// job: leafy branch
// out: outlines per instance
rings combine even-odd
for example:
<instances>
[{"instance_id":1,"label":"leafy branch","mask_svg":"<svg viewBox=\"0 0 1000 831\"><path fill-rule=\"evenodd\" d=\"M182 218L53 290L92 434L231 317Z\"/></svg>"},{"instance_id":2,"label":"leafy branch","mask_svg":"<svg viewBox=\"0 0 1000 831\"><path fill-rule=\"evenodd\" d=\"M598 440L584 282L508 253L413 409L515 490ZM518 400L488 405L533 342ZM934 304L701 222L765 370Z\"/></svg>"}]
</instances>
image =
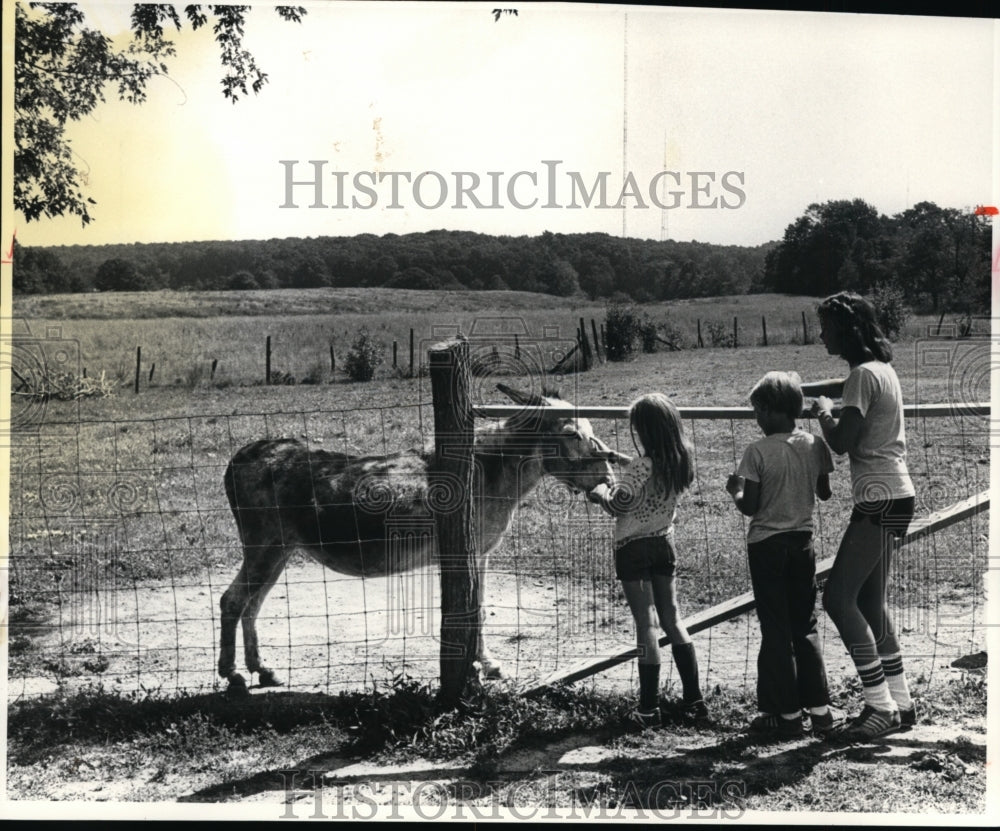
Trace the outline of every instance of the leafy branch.
<instances>
[{"instance_id":1,"label":"leafy branch","mask_svg":"<svg viewBox=\"0 0 1000 831\"><path fill-rule=\"evenodd\" d=\"M15 107L14 206L30 221L69 214L79 216L84 226L92 220L88 207L96 202L82 193L80 181L84 177L74 164L70 143L65 134L67 122L81 120L106 100L105 87L114 85L118 99L133 104L145 103L149 79L168 75L167 59L177 56L175 45L166 38L167 26L179 31L185 24L172 4L135 4L130 15L131 42L120 50L106 34L87 27L84 13L75 4L37 2L15 6ZM189 5L183 11L193 31L211 22L224 73L221 83L224 97L235 103L251 90L258 95L268 78L242 43L249 6ZM307 12L302 6L279 6L275 9L283 21L300 22Z\"/></svg>"}]
</instances>

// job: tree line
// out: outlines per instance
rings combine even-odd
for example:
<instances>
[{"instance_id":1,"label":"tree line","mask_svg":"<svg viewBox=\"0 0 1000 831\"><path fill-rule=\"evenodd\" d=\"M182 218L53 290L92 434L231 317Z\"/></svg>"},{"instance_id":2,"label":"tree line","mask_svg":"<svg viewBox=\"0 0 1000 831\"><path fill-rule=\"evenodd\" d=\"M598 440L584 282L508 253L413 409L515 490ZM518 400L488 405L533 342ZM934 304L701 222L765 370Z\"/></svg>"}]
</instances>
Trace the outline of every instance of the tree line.
<instances>
[{"instance_id":1,"label":"tree line","mask_svg":"<svg viewBox=\"0 0 1000 831\"><path fill-rule=\"evenodd\" d=\"M641 302L686 297L747 293L762 270L767 249L686 242L623 239L602 233L554 234L515 237L446 230L400 235L276 239L261 241L160 243L18 249L15 256L14 289L24 293L147 290L234 290L335 287L378 287L419 289L516 290L596 299L621 293Z\"/></svg>"},{"instance_id":2,"label":"tree line","mask_svg":"<svg viewBox=\"0 0 1000 831\"><path fill-rule=\"evenodd\" d=\"M787 228L781 241L753 247L618 238L604 233L561 234L509 237L457 231L253 241L158 243L101 246L15 247L13 289L22 293L152 290L236 290L333 287L376 287L426 289L516 290L595 299L625 297L640 302L764 292L822 296L844 289L866 294L881 286L894 286L914 308L929 311L985 311L990 305L991 228L987 217L923 202L892 217L883 216L861 199L816 203Z\"/></svg>"},{"instance_id":3,"label":"tree line","mask_svg":"<svg viewBox=\"0 0 1000 831\"><path fill-rule=\"evenodd\" d=\"M890 218L880 214L862 199L811 204L803 215L787 227L782 241L768 252L763 273L763 287L770 291L824 296L842 290L853 290L866 295L881 285L897 289L913 307L925 311L955 311L967 313L989 311L991 299L991 225L989 217L924 201Z\"/></svg>"}]
</instances>

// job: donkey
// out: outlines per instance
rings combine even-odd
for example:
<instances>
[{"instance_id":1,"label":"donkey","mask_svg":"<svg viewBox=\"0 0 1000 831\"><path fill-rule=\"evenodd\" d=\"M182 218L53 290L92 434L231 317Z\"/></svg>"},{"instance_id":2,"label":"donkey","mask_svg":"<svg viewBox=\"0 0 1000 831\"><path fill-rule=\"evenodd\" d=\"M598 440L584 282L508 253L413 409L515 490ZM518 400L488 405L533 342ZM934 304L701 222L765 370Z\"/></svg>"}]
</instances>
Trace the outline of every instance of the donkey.
<instances>
[{"instance_id":1,"label":"donkey","mask_svg":"<svg viewBox=\"0 0 1000 831\"><path fill-rule=\"evenodd\" d=\"M221 639L218 671L233 691L246 690L246 680L235 668L235 640L237 624L242 623L246 669L258 675L260 687L282 685L273 672L261 662L255 623L262 604L296 548L335 572L357 576L385 575L405 571L438 556L436 536L432 531L414 545L390 546L389 520L432 520L436 499L427 477L435 455L430 449L412 449L381 456L354 456L309 448L295 439L253 441L236 452L225 471L224 484L243 546L243 565L221 599ZM515 507L548 473L575 491L590 491L599 484L615 482L611 463L625 459L594 436L589 420L573 417L573 407L553 392L525 393L498 383L498 389L519 405L551 408L535 418L517 417L476 430L474 442L474 507L478 537L478 569L481 581L485 578L487 558L508 529ZM475 657L485 677L500 677L503 672L480 636Z\"/></svg>"}]
</instances>

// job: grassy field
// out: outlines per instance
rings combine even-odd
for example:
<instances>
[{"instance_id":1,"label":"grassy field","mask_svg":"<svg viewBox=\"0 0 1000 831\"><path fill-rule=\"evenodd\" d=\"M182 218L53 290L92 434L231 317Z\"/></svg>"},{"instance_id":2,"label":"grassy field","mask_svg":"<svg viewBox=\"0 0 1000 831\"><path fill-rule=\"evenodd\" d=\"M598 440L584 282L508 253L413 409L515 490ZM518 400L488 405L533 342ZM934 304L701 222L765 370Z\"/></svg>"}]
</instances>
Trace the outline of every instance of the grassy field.
<instances>
[{"instance_id":1,"label":"grassy field","mask_svg":"<svg viewBox=\"0 0 1000 831\"><path fill-rule=\"evenodd\" d=\"M229 457L242 443L265 436L296 436L324 449L361 453L385 452L433 440L428 378L384 368L372 383L352 383L329 371L330 339L338 350L359 326L408 346L410 326L422 346L456 329L506 345L513 331L525 333L520 346L551 358L581 317L603 322L604 308L556 301L543 310L534 294L319 292L21 298L15 310L37 336L57 326L91 376L101 369L127 382L108 397L46 402L29 411L12 449L11 674L49 676L66 691L59 704L20 701L10 713L21 734L10 746L11 793L22 800L65 791L65 799L100 799L100 791L71 785L77 779L106 783L111 799L172 799L200 788L208 801L222 801L229 781L243 797L254 790L255 772L293 766L315 753L381 754L398 762L417 752L460 760L480 774L538 735L548 741L591 732L622 714L628 701L607 690L571 703L581 717L565 716L566 701L550 701L542 711L521 710L498 692L481 707L508 707L515 715L487 730L488 715L446 716L438 745L426 688L406 682L390 696L346 690L337 704L299 692L256 698L241 717L214 692L178 697L170 691L185 644L166 649L161 693L110 693L115 681L92 641L53 657L36 649L36 636L63 618L66 576L81 552L100 551L101 540L79 535L81 524L111 536L118 574L129 593L162 588L166 616L176 615L183 591L212 594L234 574L240 553L220 480ZM684 332L690 348L698 320L705 322L741 320L740 349L710 348L643 354L624 364L599 364L586 373L544 377L573 402L620 407L645 390L665 391L681 406L744 406L752 383L768 369L796 369L806 380L843 374L844 365L816 344L802 344L802 311L812 338L817 328L810 298L760 296L647 307L648 314ZM551 631L576 637L561 646L581 654L604 648L623 607L603 564L610 523L548 482L521 509L491 568L517 577L520 622L531 586L589 590L575 620L557 619ZM688 421L697 451L697 480L680 507L681 597L688 613L748 589L743 541L746 527L722 490L726 477L757 432L752 420ZM893 577L898 606L914 613L970 612L961 637L932 647L935 660L975 650L982 628L986 519L982 516L942 534L912 553ZM918 515L939 509L989 487L987 421L957 411L949 417L908 422L911 469L918 487ZM926 337L937 320L912 319L894 360L908 403L989 401L989 358L985 341ZM875 784L848 809L837 803L839 784L857 779L852 758L825 759L805 749L812 772L767 788L767 769L755 769L746 807L773 810L887 810ZM929 791L945 812L979 811L985 781L978 749L944 742L945 771L962 761L961 786L941 774ZM745 687L716 689L724 729L697 740L724 744L670 775L688 775L751 751L726 745L728 733L752 714L752 696ZM926 678L920 690L936 720L945 716L944 700L978 714L985 705L985 685L939 673ZM620 760L638 751L670 755L674 750L612 735L607 741L619 756L578 792L593 787L613 802L635 772ZM849 505L846 460L841 460L832 499L819 513L819 556L832 555ZM275 368L300 378L317 371L319 383L261 387L265 335L275 342ZM518 631L498 648L542 659L553 640ZM749 622L728 654L717 644L715 656L745 666L754 648ZM46 711L74 726L56 746L33 727ZM615 447L631 453L627 424L599 420L594 430ZM130 384L137 344L158 373L134 395ZM489 376L473 381L475 403L507 403ZM894 810L918 810L926 783L917 775ZM147 785L125 785L128 766L148 771ZM87 679L106 686L105 692L68 693ZM394 713L393 732L377 728L374 713ZM940 629L915 622L915 634L940 639ZM503 376L511 385L540 385L543 378ZM343 650L327 642L325 661L344 660ZM767 315L769 346L759 345L761 313ZM291 612L275 599L276 626ZM213 355L221 360L214 380L205 367ZM242 760L219 769L217 753ZM276 658L287 668L297 660L290 650ZM214 659L210 644L203 644L208 672ZM285 710L306 703L299 718ZM841 689L845 704L857 692Z\"/></svg>"},{"instance_id":2,"label":"grassy field","mask_svg":"<svg viewBox=\"0 0 1000 831\"><path fill-rule=\"evenodd\" d=\"M392 346L397 343L397 370L409 374L411 329L417 368L425 359L427 345L459 331L484 345L508 344L516 333L526 352L538 356L537 369L548 370L573 344L581 317L591 337L592 320L599 328L605 318L605 305L519 292L428 292L375 289L321 289L244 292L167 292L66 295L16 298L14 319L26 322L35 338L57 332L73 363L93 377L103 372L125 387L133 385L137 347L142 347L141 387L189 387L261 384L265 377L266 338L272 338L272 371L317 384L342 380L345 357L363 325L384 344L384 363L377 378L393 377ZM814 298L755 294L747 297L701 299L645 306L641 309L654 321L679 334L683 345L696 347L699 320L704 344L709 347L732 336L735 316L739 344L753 347L763 342L762 317L766 318L768 345L814 343L818 334ZM915 339L936 328L936 319L911 318L905 337ZM332 345L337 366L332 372L330 354Z\"/></svg>"}]
</instances>

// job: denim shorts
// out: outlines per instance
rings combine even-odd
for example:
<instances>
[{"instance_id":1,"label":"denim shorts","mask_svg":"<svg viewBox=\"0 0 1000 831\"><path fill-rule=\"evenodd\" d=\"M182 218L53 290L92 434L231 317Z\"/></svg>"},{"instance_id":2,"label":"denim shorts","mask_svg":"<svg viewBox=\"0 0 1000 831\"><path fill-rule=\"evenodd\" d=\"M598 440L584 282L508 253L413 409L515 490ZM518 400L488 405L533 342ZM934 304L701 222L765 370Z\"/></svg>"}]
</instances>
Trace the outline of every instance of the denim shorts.
<instances>
[{"instance_id":1,"label":"denim shorts","mask_svg":"<svg viewBox=\"0 0 1000 831\"><path fill-rule=\"evenodd\" d=\"M894 499L886 499L869 502L856 503L851 514L850 523L869 521L888 530L894 536L898 538L905 536L915 511L915 498L913 496Z\"/></svg>"},{"instance_id":2,"label":"denim shorts","mask_svg":"<svg viewBox=\"0 0 1000 831\"><path fill-rule=\"evenodd\" d=\"M647 579L654 574L668 576L672 576L675 571L676 558L674 548L670 539L665 536L660 535L633 539L615 550L615 562L616 574L619 580L628 581Z\"/></svg>"}]
</instances>

